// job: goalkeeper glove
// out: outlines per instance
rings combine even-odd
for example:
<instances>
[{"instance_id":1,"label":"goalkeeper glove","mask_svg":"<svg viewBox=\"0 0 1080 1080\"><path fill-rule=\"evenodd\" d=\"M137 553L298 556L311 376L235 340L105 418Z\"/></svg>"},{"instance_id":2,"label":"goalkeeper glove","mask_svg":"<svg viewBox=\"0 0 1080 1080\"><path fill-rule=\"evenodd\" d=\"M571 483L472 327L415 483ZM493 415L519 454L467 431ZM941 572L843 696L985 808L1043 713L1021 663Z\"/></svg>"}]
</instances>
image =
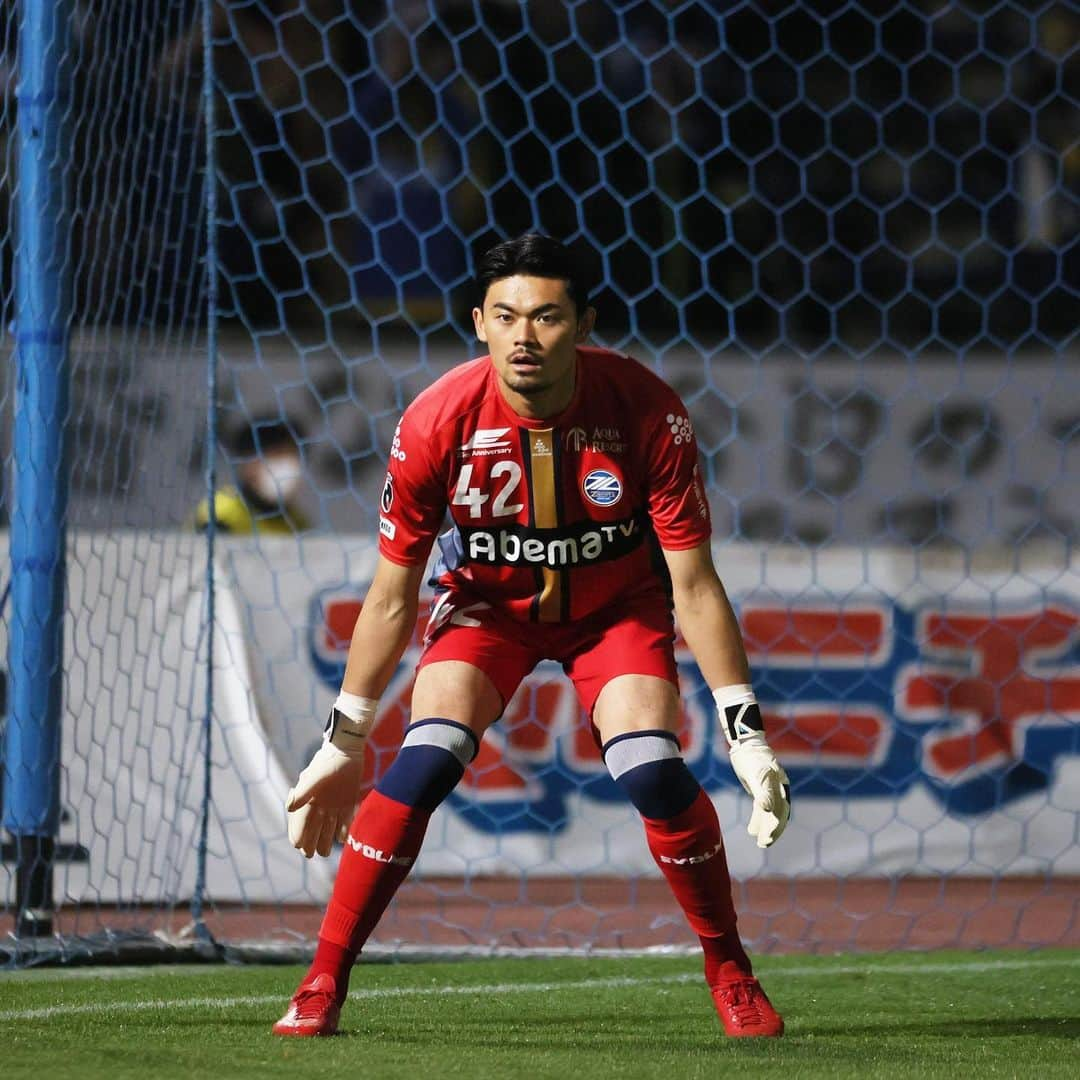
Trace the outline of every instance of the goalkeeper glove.
<instances>
[{"instance_id":1,"label":"goalkeeper glove","mask_svg":"<svg viewBox=\"0 0 1080 1080\"><path fill-rule=\"evenodd\" d=\"M790 818L790 790L788 777L766 741L759 708L751 687L745 683L716 689L713 693L724 732L729 744L732 767L743 788L754 801L748 831L760 848L770 847L782 834Z\"/></svg>"},{"instance_id":2,"label":"goalkeeper glove","mask_svg":"<svg viewBox=\"0 0 1080 1080\"><path fill-rule=\"evenodd\" d=\"M309 859L316 853L325 856L330 854L334 840L344 840L360 799L364 765L364 751L368 734L374 724L377 701L342 692L331 709L322 744L287 796L288 832L290 842Z\"/></svg>"}]
</instances>

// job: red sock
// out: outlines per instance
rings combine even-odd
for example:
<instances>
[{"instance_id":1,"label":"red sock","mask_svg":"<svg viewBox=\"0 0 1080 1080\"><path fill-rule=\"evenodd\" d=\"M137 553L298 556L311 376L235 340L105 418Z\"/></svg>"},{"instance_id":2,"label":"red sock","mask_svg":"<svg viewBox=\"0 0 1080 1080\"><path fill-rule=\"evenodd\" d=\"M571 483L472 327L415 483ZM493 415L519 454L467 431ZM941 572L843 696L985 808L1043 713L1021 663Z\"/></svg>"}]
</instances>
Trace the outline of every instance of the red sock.
<instances>
[{"instance_id":1,"label":"red sock","mask_svg":"<svg viewBox=\"0 0 1080 1080\"><path fill-rule=\"evenodd\" d=\"M752 969L738 935L729 874L718 820L714 806L702 789L689 808L670 819L643 818L649 848L693 930L698 935L704 949L706 979L710 987L733 977L750 974Z\"/></svg>"},{"instance_id":2,"label":"red sock","mask_svg":"<svg viewBox=\"0 0 1080 1080\"><path fill-rule=\"evenodd\" d=\"M320 930L316 955L305 982L322 973L329 973L335 978L339 998L343 1000L347 991L349 973L357 956L400 885L408 874L420 850L431 811L411 807L383 795L376 790L369 793L361 805L349 831L331 897Z\"/></svg>"},{"instance_id":3,"label":"red sock","mask_svg":"<svg viewBox=\"0 0 1080 1080\"><path fill-rule=\"evenodd\" d=\"M753 974L751 962L744 949L736 929L733 929L726 934L717 937L699 936L704 954L704 965L706 982L711 989L723 982Z\"/></svg>"}]
</instances>

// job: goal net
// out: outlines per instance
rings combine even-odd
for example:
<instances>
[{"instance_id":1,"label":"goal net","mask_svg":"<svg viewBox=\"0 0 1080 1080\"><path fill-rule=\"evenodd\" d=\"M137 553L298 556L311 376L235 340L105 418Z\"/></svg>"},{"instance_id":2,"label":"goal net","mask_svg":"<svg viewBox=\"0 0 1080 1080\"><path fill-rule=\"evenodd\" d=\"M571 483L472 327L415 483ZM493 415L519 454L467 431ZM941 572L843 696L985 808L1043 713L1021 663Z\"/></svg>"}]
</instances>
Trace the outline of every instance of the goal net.
<instances>
[{"instance_id":1,"label":"goal net","mask_svg":"<svg viewBox=\"0 0 1080 1080\"><path fill-rule=\"evenodd\" d=\"M283 796L318 742L375 561L379 496L399 414L420 388L481 349L471 335L472 261L493 242L537 230L567 241L597 281L598 340L652 365L687 402L714 520L716 561L738 611L770 740L792 779L794 817L781 844L761 853L745 834L750 807L730 769L708 690L680 639L683 753L720 812L743 934L757 951L1078 943L1080 764L1080 368L1076 365L1080 222L1079 15L1066 3L827 0L741 3L263 0L142 4L26 0L4 17L0 261L7 380L1 392L4 736L0 895L7 963L224 952L235 958L300 952L314 939L337 859L306 861L287 844ZM608 778L572 692L555 666L541 665L522 687L432 825L419 863L375 934L375 948L394 952L683 947L693 940L649 858L637 818ZM371 784L388 768L407 720L419 631L386 693L366 764ZM297 498L287 514L248 494L294 452L301 463Z\"/></svg>"}]
</instances>

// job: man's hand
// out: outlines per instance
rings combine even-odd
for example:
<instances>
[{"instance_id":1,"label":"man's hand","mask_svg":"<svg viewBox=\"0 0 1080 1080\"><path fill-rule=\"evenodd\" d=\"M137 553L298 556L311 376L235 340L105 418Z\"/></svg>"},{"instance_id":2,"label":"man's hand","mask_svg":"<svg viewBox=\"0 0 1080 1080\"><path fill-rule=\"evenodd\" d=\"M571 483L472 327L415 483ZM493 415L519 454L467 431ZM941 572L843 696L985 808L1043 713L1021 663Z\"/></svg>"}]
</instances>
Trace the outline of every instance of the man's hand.
<instances>
[{"instance_id":1,"label":"man's hand","mask_svg":"<svg viewBox=\"0 0 1080 1080\"><path fill-rule=\"evenodd\" d=\"M790 791L788 778L762 734L746 737L730 746L730 757L733 770L743 787L753 800L753 808L748 828L749 834L754 837L759 848L767 848L777 840L784 831L790 816Z\"/></svg>"},{"instance_id":2,"label":"man's hand","mask_svg":"<svg viewBox=\"0 0 1080 1080\"><path fill-rule=\"evenodd\" d=\"M322 744L289 793L286 802L289 841L310 859L315 853L325 856L330 854L334 840L344 841L361 796L366 740L375 720L378 701L348 693L342 690L330 711Z\"/></svg>"},{"instance_id":3,"label":"man's hand","mask_svg":"<svg viewBox=\"0 0 1080 1080\"><path fill-rule=\"evenodd\" d=\"M343 839L350 825L360 798L364 764L362 754L353 757L328 741L322 744L307 767L301 772L295 787L290 790L286 802L288 814L288 833L290 842L310 859L316 853L323 856L330 855L334 839Z\"/></svg>"},{"instance_id":4,"label":"man's hand","mask_svg":"<svg viewBox=\"0 0 1080 1080\"><path fill-rule=\"evenodd\" d=\"M782 835L790 816L790 791L788 777L766 741L759 707L750 684L738 684L714 689L713 694L717 706L722 729L729 743L731 764L740 783L753 800L753 809L748 827L749 834L754 837L759 848L770 847Z\"/></svg>"}]
</instances>

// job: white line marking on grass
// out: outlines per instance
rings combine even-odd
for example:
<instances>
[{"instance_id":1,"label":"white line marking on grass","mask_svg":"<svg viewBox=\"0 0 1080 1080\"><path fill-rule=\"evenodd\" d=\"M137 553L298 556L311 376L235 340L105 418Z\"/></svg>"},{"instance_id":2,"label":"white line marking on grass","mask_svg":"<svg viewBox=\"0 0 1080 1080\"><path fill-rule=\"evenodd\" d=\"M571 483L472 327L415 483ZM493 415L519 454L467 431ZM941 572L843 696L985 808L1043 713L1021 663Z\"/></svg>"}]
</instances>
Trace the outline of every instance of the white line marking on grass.
<instances>
[{"instance_id":1,"label":"white line marking on grass","mask_svg":"<svg viewBox=\"0 0 1080 1080\"><path fill-rule=\"evenodd\" d=\"M759 972L765 977L779 979L789 975L798 977L817 975L828 976L854 974L881 975L895 974L908 975L932 975L936 973L955 974L987 972L991 971L1022 970L1035 967L1080 967L1080 951L1073 957L1060 956L1038 957L995 960L951 961L940 963L926 962L918 964L895 964L883 965L871 963L861 964L848 962L841 966L771 967L766 959L767 971Z\"/></svg>"},{"instance_id":2,"label":"white line marking on grass","mask_svg":"<svg viewBox=\"0 0 1080 1080\"><path fill-rule=\"evenodd\" d=\"M269 1004L282 1001L282 996L259 996L215 998L211 997L108 1003L90 1003L52 1006L0 1012L0 1023L30 1020L47 1019L64 1016L93 1015L110 1015L116 1013L130 1013L162 1011L172 1009L205 1008L225 1009L242 1006Z\"/></svg>"},{"instance_id":3,"label":"white line marking on grass","mask_svg":"<svg viewBox=\"0 0 1080 1080\"><path fill-rule=\"evenodd\" d=\"M676 975L649 977L617 977L558 982L490 984L413 987L361 988L350 991L349 1000L378 999L433 995L487 995L517 993L544 993L563 990L618 988L667 983L679 983L699 980L701 975L683 973ZM288 1004L284 995L262 996L216 998L211 997L112 1003L89 1003L55 1006L0 1012L0 1022L52 1018L57 1016L123 1012L157 1011L178 1008L229 1007L275 1003Z\"/></svg>"},{"instance_id":4,"label":"white line marking on grass","mask_svg":"<svg viewBox=\"0 0 1080 1080\"><path fill-rule=\"evenodd\" d=\"M384 987L358 988L350 992L350 1000L381 999L435 995L492 995L519 994L680 984L700 981L702 976L696 972L657 976L623 976L564 981L412 987ZM286 997L282 995L177 998L110 1003L97 1002L0 1011L0 1023L66 1016L148 1012L198 1008L225 1009L273 1004L286 1005ZM1080 967L1080 957L1033 957L1008 960L885 965L870 963L839 967L809 966L773 969L767 976L777 981L785 977L834 976L838 974L885 975L904 975L936 973L962 974L1044 967Z\"/></svg>"},{"instance_id":5,"label":"white line marking on grass","mask_svg":"<svg viewBox=\"0 0 1080 1080\"><path fill-rule=\"evenodd\" d=\"M185 964L124 966L90 965L67 968L46 966L0 971L0 988L11 982L29 983L34 982L105 981L125 981L141 978L167 978L191 976L204 976L218 965L193 963Z\"/></svg>"}]
</instances>

